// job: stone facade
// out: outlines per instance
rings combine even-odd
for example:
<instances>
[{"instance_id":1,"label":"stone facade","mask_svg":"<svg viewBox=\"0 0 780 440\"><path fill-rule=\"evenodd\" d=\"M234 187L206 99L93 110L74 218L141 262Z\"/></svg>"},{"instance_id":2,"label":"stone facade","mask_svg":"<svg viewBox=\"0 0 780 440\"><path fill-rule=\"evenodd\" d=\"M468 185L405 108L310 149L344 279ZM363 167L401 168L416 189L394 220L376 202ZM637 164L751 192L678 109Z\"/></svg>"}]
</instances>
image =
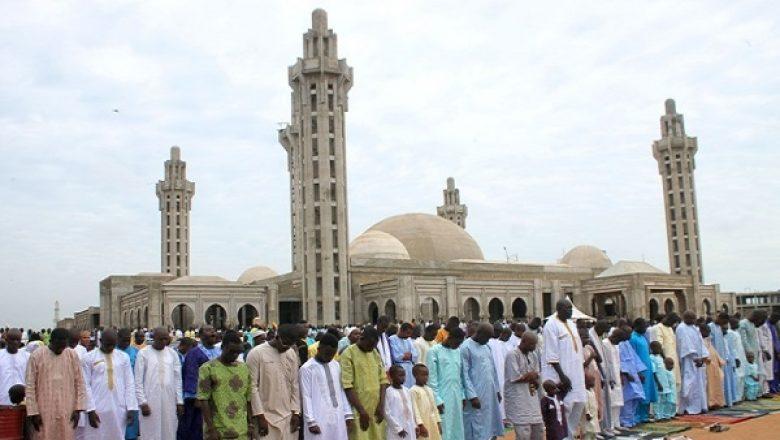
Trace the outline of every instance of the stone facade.
<instances>
[{"instance_id":1,"label":"stone facade","mask_svg":"<svg viewBox=\"0 0 780 440\"><path fill-rule=\"evenodd\" d=\"M191 202L195 189L194 183L186 180L186 163L180 159L180 148L175 146L170 149L170 159L165 161L165 179L158 182L156 186L156 191L159 202L159 209L161 213L161 272L179 276L187 276L190 272L190 218Z\"/></svg>"},{"instance_id":2,"label":"stone facade","mask_svg":"<svg viewBox=\"0 0 780 440\"><path fill-rule=\"evenodd\" d=\"M697 138L686 136L683 115L676 112L676 105L673 99L667 99L665 103L665 114L660 117L661 139L653 142L652 153L658 164L658 169L662 179L670 270L671 274L693 276L698 283L703 283L703 274L701 260L701 251L694 177L695 161L694 157L698 149Z\"/></svg>"},{"instance_id":3,"label":"stone facade","mask_svg":"<svg viewBox=\"0 0 780 440\"><path fill-rule=\"evenodd\" d=\"M348 106L348 93L352 85L352 70L343 59L338 59L336 34L328 28L326 11L317 8L312 15L312 27L303 37L304 54L289 70L289 83L292 90L292 121L279 134L280 142L288 153L288 166L290 176L293 270L302 274L303 317L313 323L337 323L349 314L348 287L348 243L347 200L344 119Z\"/></svg>"},{"instance_id":4,"label":"stone facade","mask_svg":"<svg viewBox=\"0 0 780 440\"><path fill-rule=\"evenodd\" d=\"M100 320L100 308L96 306L91 306L82 311L74 313L72 328L83 330L90 330L99 326Z\"/></svg>"},{"instance_id":5,"label":"stone facade","mask_svg":"<svg viewBox=\"0 0 780 440\"><path fill-rule=\"evenodd\" d=\"M443 190L444 202L442 206L437 207L437 215L450 221L465 229L466 225L465 221L468 214L468 210L465 204L460 204L460 198L459 189L456 188L454 178L450 177L447 180L447 187Z\"/></svg>"}]
</instances>

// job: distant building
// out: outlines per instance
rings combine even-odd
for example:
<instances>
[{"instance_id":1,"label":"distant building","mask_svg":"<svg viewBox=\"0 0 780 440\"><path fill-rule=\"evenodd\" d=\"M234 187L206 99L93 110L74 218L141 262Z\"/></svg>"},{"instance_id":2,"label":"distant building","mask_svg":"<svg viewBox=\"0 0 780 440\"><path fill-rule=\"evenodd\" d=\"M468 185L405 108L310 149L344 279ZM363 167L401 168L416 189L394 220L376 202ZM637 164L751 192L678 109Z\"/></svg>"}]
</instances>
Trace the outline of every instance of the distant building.
<instances>
[{"instance_id":1,"label":"distant building","mask_svg":"<svg viewBox=\"0 0 780 440\"><path fill-rule=\"evenodd\" d=\"M765 310L771 313L780 313L780 290L775 291L749 292L736 293L736 308L743 316L747 316L753 310Z\"/></svg>"}]
</instances>

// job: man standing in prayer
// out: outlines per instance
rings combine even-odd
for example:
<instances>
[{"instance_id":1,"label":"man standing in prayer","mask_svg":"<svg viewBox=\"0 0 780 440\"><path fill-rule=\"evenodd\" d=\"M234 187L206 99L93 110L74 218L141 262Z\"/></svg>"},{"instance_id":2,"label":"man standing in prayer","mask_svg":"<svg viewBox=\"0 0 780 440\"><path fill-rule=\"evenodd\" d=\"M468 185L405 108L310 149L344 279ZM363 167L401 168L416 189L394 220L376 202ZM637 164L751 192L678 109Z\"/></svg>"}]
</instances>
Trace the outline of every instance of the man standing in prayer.
<instances>
[{"instance_id":1,"label":"man standing in prayer","mask_svg":"<svg viewBox=\"0 0 780 440\"><path fill-rule=\"evenodd\" d=\"M405 378L404 387L411 388L414 384L414 378L411 370L418 360L418 353L410 337L413 329L412 325L407 322L403 322L400 327L398 333L389 338L390 349L393 364L401 366L405 371Z\"/></svg>"},{"instance_id":2,"label":"man standing in prayer","mask_svg":"<svg viewBox=\"0 0 780 440\"><path fill-rule=\"evenodd\" d=\"M12 405L9 396L9 391L12 386L19 384L25 385L25 379L26 371L30 355L26 350L20 350L22 334L18 329L11 329L4 333L4 339L6 344L6 348L0 350L0 405Z\"/></svg>"},{"instance_id":3,"label":"man standing in prayer","mask_svg":"<svg viewBox=\"0 0 780 440\"><path fill-rule=\"evenodd\" d=\"M92 350L82 359L82 364L86 385L90 389L98 419L98 427L86 427L86 438L93 440L116 439L124 438L127 426L133 419L133 413L138 410L133 373L128 355L120 350L115 350L118 338L115 330L107 329L101 332L100 348Z\"/></svg>"},{"instance_id":4,"label":"man standing in prayer","mask_svg":"<svg viewBox=\"0 0 780 440\"><path fill-rule=\"evenodd\" d=\"M513 346L509 344L510 338L513 334L511 328L505 328L499 324L493 325L493 337L487 342L491 352L499 386L500 391L503 387L505 376L505 361L508 354L517 349L520 340L517 338L517 344ZM499 405L500 412L502 421L506 419L505 413L504 400L502 400Z\"/></svg>"},{"instance_id":5,"label":"man standing in prayer","mask_svg":"<svg viewBox=\"0 0 780 440\"><path fill-rule=\"evenodd\" d=\"M767 312L762 310L759 320L756 324L760 353L756 358L757 364L760 364L763 371L763 377L761 377L762 392L766 397L769 393L770 389L769 383L774 380L774 348L770 326L773 326L767 319Z\"/></svg>"},{"instance_id":6,"label":"man standing in prayer","mask_svg":"<svg viewBox=\"0 0 780 440\"><path fill-rule=\"evenodd\" d=\"M705 359L710 356L705 347L702 336L695 323L696 315L691 310L683 313L683 323L677 326L676 332L678 352L681 372L681 385L678 409L679 413L698 414L707 411L706 380L704 365Z\"/></svg>"},{"instance_id":7,"label":"man standing in prayer","mask_svg":"<svg viewBox=\"0 0 780 440\"><path fill-rule=\"evenodd\" d=\"M680 318L674 311L665 316L661 322L656 326L656 340L661 343L662 348L665 357L671 358L674 362L673 374L676 382L676 388L679 392L681 386L680 365L678 357L678 353L676 339L675 328L680 322Z\"/></svg>"},{"instance_id":8,"label":"man standing in prayer","mask_svg":"<svg viewBox=\"0 0 780 440\"><path fill-rule=\"evenodd\" d=\"M177 353L170 346L170 336L165 328L155 328L152 335L153 341L152 345L140 350L136 359L135 374L136 396L141 413L140 422L140 437L145 440L171 440L176 438L176 434L178 422L177 415L183 415L182 383L181 376L181 365Z\"/></svg>"},{"instance_id":9,"label":"man standing in prayer","mask_svg":"<svg viewBox=\"0 0 780 440\"><path fill-rule=\"evenodd\" d=\"M542 393L540 379L540 362L536 351L537 335L532 332L527 332L521 337L519 347L508 353L505 360L505 380L503 386L506 417L513 425L516 439L542 440L544 429L539 397Z\"/></svg>"},{"instance_id":10,"label":"man standing in prayer","mask_svg":"<svg viewBox=\"0 0 780 440\"><path fill-rule=\"evenodd\" d=\"M200 328L200 344L187 352L182 368L183 382L184 415L180 421L177 432L177 440L203 440L203 421L200 407L197 403L199 372L200 367L207 362L217 358L221 355L222 349L215 346L216 338L216 332L213 326L207 325Z\"/></svg>"},{"instance_id":11,"label":"man standing in prayer","mask_svg":"<svg viewBox=\"0 0 780 440\"><path fill-rule=\"evenodd\" d=\"M377 348L385 370L387 372L392 364L393 360L392 359L391 348L388 337L386 332L389 326L390 321L388 317L383 315L377 321L376 329L379 333L379 338Z\"/></svg>"},{"instance_id":12,"label":"man standing in prayer","mask_svg":"<svg viewBox=\"0 0 780 440\"><path fill-rule=\"evenodd\" d=\"M199 380L197 396L202 413L205 430L205 438L209 440L229 439L250 440L250 423L251 411L250 402L252 398L252 385L249 370L246 364L237 361L239 356L243 351L243 341L237 332L230 330L223 335L220 356L205 363L199 370Z\"/></svg>"},{"instance_id":13,"label":"man standing in prayer","mask_svg":"<svg viewBox=\"0 0 780 440\"><path fill-rule=\"evenodd\" d=\"M767 324L772 336L772 343L774 350L771 354L773 358L773 379L770 384L770 392L775 393L780 392L780 337L777 325L780 320L780 314L774 312L767 322Z\"/></svg>"},{"instance_id":14,"label":"man standing in prayer","mask_svg":"<svg viewBox=\"0 0 780 440\"><path fill-rule=\"evenodd\" d=\"M303 430L304 439L315 440L339 440L347 438L348 427L352 431L353 414L341 382L341 369L339 363L333 360L337 350L338 338L331 334L327 333L320 339L316 356L310 359L299 369L299 376L303 411L305 423Z\"/></svg>"},{"instance_id":15,"label":"man standing in prayer","mask_svg":"<svg viewBox=\"0 0 780 440\"><path fill-rule=\"evenodd\" d=\"M26 373L26 402L27 416L33 431L33 440L73 440L80 413L86 409L86 390L77 354L72 350L66 350L69 338L69 331L63 328L57 328L52 332L48 348L34 351L30 358Z\"/></svg>"},{"instance_id":16,"label":"man standing in prayer","mask_svg":"<svg viewBox=\"0 0 780 440\"><path fill-rule=\"evenodd\" d=\"M650 404L656 402L658 397L657 386L654 375L655 371L654 364L650 356L650 352L648 340L646 337L647 323L643 318L637 318L634 322L633 331L630 339L630 343L645 367L644 379L642 381L645 397L641 403L637 406L636 413L636 423L643 423L649 421L649 412Z\"/></svg>"},{"instance_id":17,"label":"man standing in prayer","mask_svg":"<svg viewBox=\"0 0 780 440\"><path fill-rule=\"evenodd\" d=\"M249 368L253 386L252 409L258 420L259 434L267 440L294 440L298 438L298 430L300 426L300 397L298 381L298 373L299 359L295 350L290 349L295 346L298 335L297 326L283 323L279 328L274 339L267 343L253 348L248 355L246 363Z\"/></svg>"},{"instance_id":18,"label":"man standing in prayer","mask_svg":"<svg viewBox=\"0 0 780 440\"><path fill-rule=\"evenodd\" d=\"M732 350L730 348L726 338L728 333L729 323L729 318L728 314L724 312L719 312L715 321L709 323L712 344L720 357L726 363L723 367L723 379L722 384L725 406L732 406L736 399L736 374L735 370L737 361Z\"/></svg>"},{"instance_id":19,"label":"man standing in prayer","mask_svg":"<svg viewBox=\"0 0 780 440\"><path fill-rule=\"evenodd\" d=\"M386 430L384 420L384 405L385 391L389 383L384 365L376 349L380 335L376 328L366 326L363 331L357 343L349 346L342 354L340 359L342 385L353 412L358 418L360 427L349 432L349 440L375 440L385 438Z\"/></svg>"},{"instance_id":20,"label":"man standing in prayer","mask_svg":"<svg viewBox=\"0 0 780 440\"><path fill-rule=\"evenodd\" d=\"M744 382L745 370L747 362L744 348L742 344L742 340L738 332L739 324L739 320L735 317L729 318L729 329L726 336L726 340L728 347L735 359L735 388L734 401L739 402L743 400L744 396Z\"/></svg>"},{"instance_id":21,"label":"man standing in prayer","mask_svg":"<svg viewBox=\"0 0 780 440\"><path fill-rule=\"evenodd\" d=\"M615 434L614 430L620 426L620 411L624 405L622 388L621 365L621 358L619 344L622 339L620 333L607 336L609 329L609 324L605 321L600 321L596 326L597 332L602 341L604 349L605 381L607 385L604 394L608 396L608 404L605 408L609 416L603 418L609 422L605 428L605 432L609 435Z\"/></svg>"},{"instance_id":22,"label":"man standing in prayer","mask_svg":"<svg viewBox=\"0 0 780 440\"><path fill-rule=\"evenodd\" d=\"M462 360L458 349L464 340L465 334L460 328L456 327L449 332L444 342L431 348L428 353L427 364L429 371L429 377L428 384L434 392L436 404L440 412L443 411L441 419L442 427L442 439L447 440L464 440L464 429L462 403L465 399L464 390L464 377L462 367Z\"/></svg>"},{"instance_id":23,"label":"man standing in prayer","mask_svg":"<svg viewBox=\"0 0 780 440\"><path fill-rule=\"evenodd\" d=\"M550 380L558 384L559 391L564 395L563 401L565 407L569 437L573 438L579 424L585 404L586 399L583 364L584 364L582 344L575 323L571 320L573 305L566 297L556 302L556 314L548 320L543 330L544 346L542 368L543 381Z\"/></svg>"},{"instance_id":24,"label":"man standing in prayer","mask_svg":"<svg viewBox=\"0 0 780 440\"><path fill-rule=\"evenodd\" d=\"M132 372L134 377L135 366L138 350L131 345L131 339L132 333L129 328L121 328L117 334L117 348L127 354L129 358ZM125 440L136 440L139 434L139 415L137 410L132 413L132 421L127 426L125 432Z\"/></svg>"},{"instance_id":25,"label":"man standing in prayer","mask_svg":"<svg viewBox=\"0 0 780 440\"><path fill-rule=\"evenodd\" d=\"M627 325L622 328L615 329L610 336L610 340L618 345L620 360L621 380L623 381L622 390L623 405L620 412L620 426L629 428L637 425L637 408L645 399L643 382L646 378L652 380L652 374L648 375L647 368L637 354L635 350L629 341L632 330Z\"/></svg>"},{"instance_id":26,"label":"man standing in prayer","mask_svg":"<svg viewBox=\"0 0 780 440\"><path fill-rule=\"evenodd\" d=\"M503 423L499 406L501 399L501 385L498 380L491 351L487 344L494 332L494 327L487 323L481 323L473 337L466 340L460 348L465 400L465 406L463 410L465 435L467 439L479 439L484 440L504 434Z\"/></svg>"},{"instance_id":27,"label":"man standing in prayer","mask_svg":"<svg viewBox=\"0 0 780 440\"><path fill-rule=\"evenodd\" d=\"M741 337L745 353L752 353L754 356L756 365L758 368L759 375L762 374L761 369L761 364L760 360L763 355L759 352L759 347L757 327L761 325L761 311L757 310L752 310L748 318L741 319L739 326L739 333Z\"/></svg>"},{"instance_id":28,"label":"man standing in prayer","mask_svg":"<svg viewBox=\"0 0 780 440\"><path fill-rule=\"evenodd\" d=\"M423 335L414 340L415 347L418 352L417 364L426 364L428 351L436 344L435 339L438 328L435 324L431 324L424 328Z\"/></svg>"}]
</instances>

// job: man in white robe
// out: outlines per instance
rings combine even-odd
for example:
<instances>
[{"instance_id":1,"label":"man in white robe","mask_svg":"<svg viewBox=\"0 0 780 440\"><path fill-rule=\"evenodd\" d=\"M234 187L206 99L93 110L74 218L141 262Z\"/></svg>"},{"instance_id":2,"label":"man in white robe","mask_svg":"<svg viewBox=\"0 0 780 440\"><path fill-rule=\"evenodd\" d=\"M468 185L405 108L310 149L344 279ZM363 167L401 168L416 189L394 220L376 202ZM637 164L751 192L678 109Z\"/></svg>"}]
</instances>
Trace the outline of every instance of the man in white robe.
<instances>
[{"instance_id":1,"label":"man in white robe","mask_svg":"<svg viewBox=\"0 0 780 440\"><path fill-rule=\"evenodd\" d=\"M774 378L773 366L774 358L774 349L772 335L769 325L773 325L767 319L767 313L761 310L761 325L756 324L759 348L759 354L756 358L756 363L761 364L761 368L759 369L761 388L763 394L768 394L770 390L769 384Z\"/></svg>"},{"instance_id":2,"label":"man in white robe","mask_svg":"<svg viewBox=\"0 0 780 440\"><path fill-rule=\"evenodd\" d=\"M353 423L353 414L341 382L341 371L339 363L333 360L337 350L338 342L336 337L330 334L325 334L321 339L315 357L308 360L299 370L299 377L304 420L305 424L303 433L304 439L317 440L341 440L347 438L347 426Z\"/></svg>"},{"instance_id":3,"label":"man in white robe","mask_svg":"<svg viewBox=\"0 0 780 440\"><path fill-rule=\"evenodd\" d=\"M19 384L25 385L27 365L31 354L25 350L20 350L22 334L18 329L11 329L4 334L6 344L6 348L0 351L0 405L12 405L9 396L9 391L12 386Z\"/></svg>"},{"instance_id":4,"label":"man in white robe","mask_svg":"<svg viewBox=\"0 0 780 440\"><path fill-rule=\"evenodd\" d=\"M136 396L141 413L140 422L140 436L145 440L175 440L178 423L178 416L183 414L183 406L181 364L177 353L169 347L170 337L165 328L158 328L153 331L153 344L139 351L136 359L135 372L135 378Z\"/></svg>"},{"instance_id":5,"label":"man in white robe","mask_svg":"<svg viewBox=\"0 0 780 440\"><path fill-rule=\"evenodd\" d=\"M739 322L738 318L732 317L730 320L730 328L727 333L726 338L727 343L730 349L734 353L736 360L736 369L735 367L736 384L735 401L738 402L744 400L744 384L745 370L747 363L746 356L741 337L738 332Z\"/></svg>"},{"instance_id":6,"label":"man in white robe","mask_svg":"<svg viewBox=\"0 0 780 440\"><path fill-rule=\"evenodd\" d=\"M89 418L89 414L94 414L95 410L91 394L90 386L86 386L86 397L87 410L81 413L75 433L75 440L87 440L87 430L90 426ZM69 330L69 347L75 351L81 363L88 353L88 349L84 343L89 344L89 331L81 331L74 328ZM93 418L92 424L97 424ZM86 385L86 377L84 377L85 385Z\"/></svg>"},{"instance_id":7,"label":"man in white robe","mask_svg":"<svg viewBox=\"0 0 780 440\"><path fill-rule=\"evenodd\" d=\"M81 361L87 388L90 389L95 409L99 419L99 424L97 428L87 426L85 438L92 440L120 440L124 438L127 425L133 420L133 412L138 410L133 373L128 355L120 350L115 350L117 339L117 332L112 329L105 329L101 335L100 348L89 352Z\"/></svg>"},{"instance_id":8,"label":"man in white robe","mask_svg":"<svg viewBox=\"0 0 780 440\"><path fill-rule=\"evenodd\" d=\"M695 323L696 317L692 311L686 311L683 315L683 323L679 324L676 329L678 356L680 361L681 379L680 399L678 403L678 409L679 413L698 414L708 411L708 404L706 390L704 360L710 356L698 328Z\"/></svg>"},{"instance_id":9,"label":"man in white robe","mask_svg":"<svg viewBox=\"0 0 780 440\"><path fill-rule=\"evenodd\" d=\"M509 342L510 338L513 334L510 328L505 328L499 324L494 324L494 337L489 340L487 345L490 349L499 385L502 389L505 378L505 363L507 355L518 347L510 348ZM503 398L499 405L502 420L506 420L504 400Z\"/></svg>"},{"instance_id":10,"label":"man in white robe","mask_svg":"<svg viewBox=\"0 0 780 440\"><path fill-rule=\"evenodd\" d=\"M567 424L569 432L568 438L573 439L580 423L586 400L584 373L583 347L575 323L571 319L573 305L566 297L556 303L556 314L550 318L544 326L543 336L544 342L542 369L542 381L551 380L559 385L559 389L565 394L563 401L565 405Z\"/></svg>"},{"instance_id":11,"label":"man in white robe","mask_svg":"<svg viewBox=\"0 0 780 440\"><path fill-rule=\"evenodd\" d=\"M383 315L379 317L376 327L377 331L381 334L377 345L377 349L384 364L385 371L388 371L392 364L392 355L389 338L386 333L386 331L389 326L390 321L388 317Z\"/></svg>"}]
</instances>

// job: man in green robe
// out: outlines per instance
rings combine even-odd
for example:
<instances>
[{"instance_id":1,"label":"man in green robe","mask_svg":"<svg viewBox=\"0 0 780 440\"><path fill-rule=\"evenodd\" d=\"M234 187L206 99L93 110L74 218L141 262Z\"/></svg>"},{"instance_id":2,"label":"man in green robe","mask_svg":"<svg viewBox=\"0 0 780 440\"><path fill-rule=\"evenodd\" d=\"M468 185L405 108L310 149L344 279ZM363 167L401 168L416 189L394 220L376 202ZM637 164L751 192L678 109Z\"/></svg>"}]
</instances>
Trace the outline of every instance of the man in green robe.
<instances>
[{"instance_id":1,"label":"man in green robe","mask_svg":"<svg viewBox=\"0 0 780 440\"><path fill-rule=\"evenodd\" d=\"M443 343L435 346L428 351L426 363L429 369L429 377L428 384L434 392L436 403L441 413L442 440L464 440L464 433L463 412L462 407L465 397L462 367L462 359L459 347L464 340L465 334L459 327L450 328L448 336Z\"/></svg>"},{"instance_id":2,"label":"man in green robe","mask_svg":"<svg viewBox=\"0 0 780 440\"><path fill-rule=\"evenodd\" d=\"M381 359L376 347L379 337L378 330L368 325L364 330L358 342L346 348L340 358L342 383L347 397L359 422L357 427L349 433L349 440L379 440L385 438L386 430L384 420L384 394L389 382Z\"/></svg>"}]
</instances>

